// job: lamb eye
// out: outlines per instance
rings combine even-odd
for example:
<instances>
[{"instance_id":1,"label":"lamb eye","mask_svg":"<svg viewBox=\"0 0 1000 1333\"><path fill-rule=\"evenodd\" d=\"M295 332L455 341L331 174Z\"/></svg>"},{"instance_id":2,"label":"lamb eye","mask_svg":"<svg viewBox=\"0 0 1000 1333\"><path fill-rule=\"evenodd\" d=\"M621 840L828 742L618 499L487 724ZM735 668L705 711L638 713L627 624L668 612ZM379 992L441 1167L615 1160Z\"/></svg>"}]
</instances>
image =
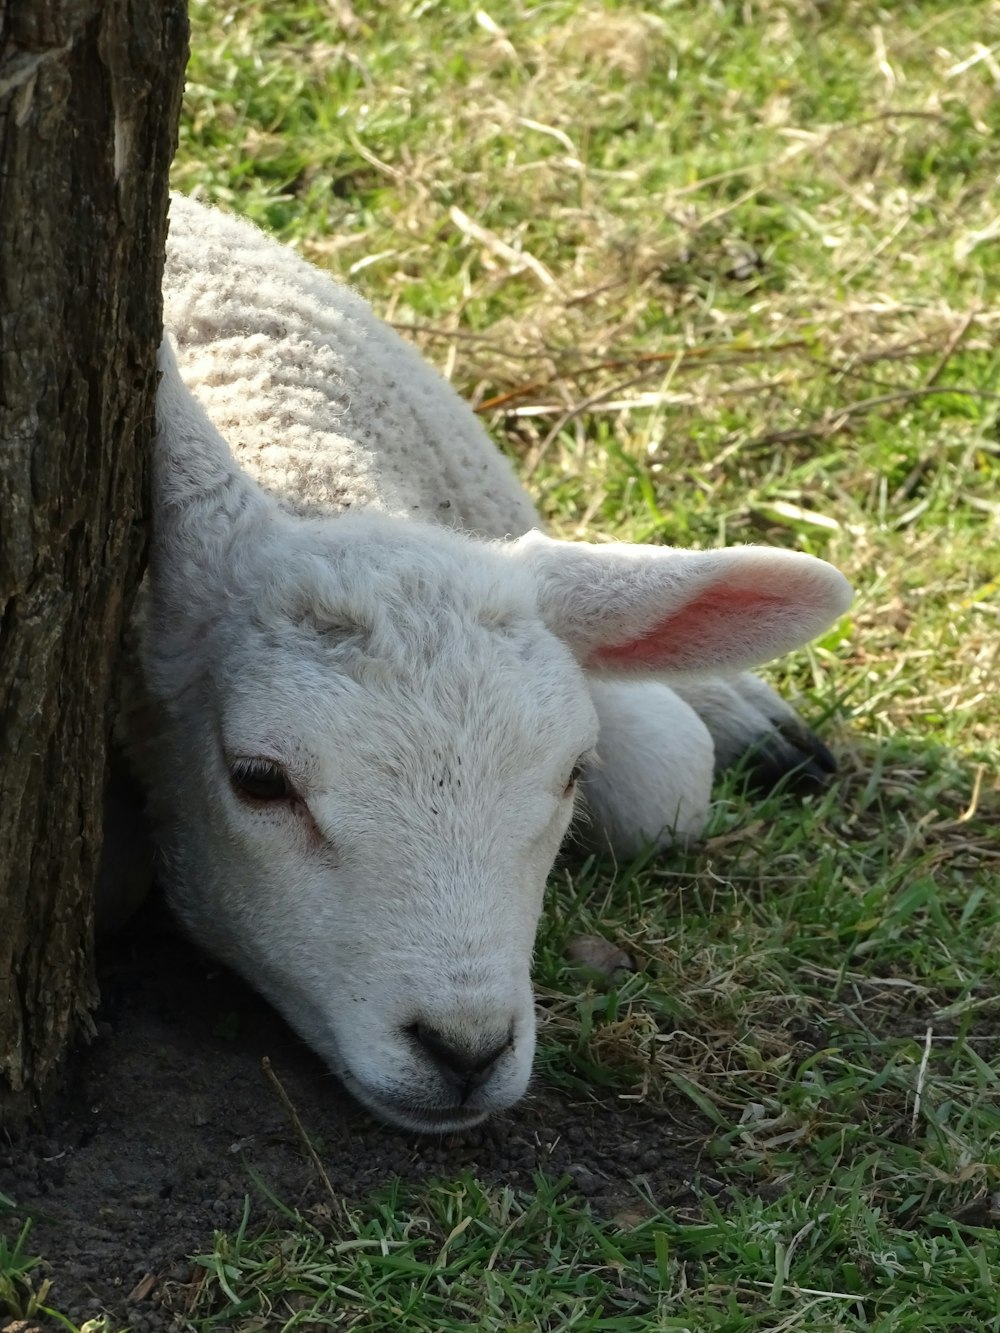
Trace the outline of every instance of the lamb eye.
<instances>
[{"instance_id":1,"label":"lamb eye","mask_svg":"<svg viewBox=\"0 0 1000 1333\"><path fill-rule=\"evenodd\" d=\"M231 770L231 780L235 791L240 797L259 802L274 802L287 800L295 795L294 789L287 775L281 767L272 762L256 760L246 760L235 763Z\"/></svg>"},{"instance_id":2,"label":"lamb eye","mask_svg":"<svg viewBox=\"0 0 1000 1333\"><path fill-rule=\"evenodd\" d=\"M584 771L584 764L582 760L576 763L569 776L565 790L564 795L569 796L578 782L582 778Z\"/></svg>"}]
</instances>

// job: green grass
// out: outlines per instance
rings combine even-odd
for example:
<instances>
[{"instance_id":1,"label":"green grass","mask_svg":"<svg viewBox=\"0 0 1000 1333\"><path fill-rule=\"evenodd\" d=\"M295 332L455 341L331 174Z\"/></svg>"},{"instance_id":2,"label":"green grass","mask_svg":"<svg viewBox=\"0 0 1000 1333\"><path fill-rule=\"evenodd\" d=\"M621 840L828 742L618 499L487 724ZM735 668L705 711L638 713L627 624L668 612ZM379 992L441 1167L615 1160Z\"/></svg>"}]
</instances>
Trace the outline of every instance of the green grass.
<instances>
[{"instance_id":1,"label":"green grass","mask_svg":"<svg viewBox=\"0 0 1000 1333\"><path fill-rule=\"evenodd\" d=\"M352 1204L346 1221L284 1210L263 1232L256 1215L198 1259L205 1279L177 1303L181 1328L752 1330L1000 1330L1000 1090L999 697L1000 401L996 180L1000 165L1000 4L908 3L617 3L427 0L369 4L194 0L190 81L174 183L251 215L359 287L479 405L499 444L517 459L557 534L703 545L754 540L795 547L833 559L859 587L852 614L814 647L772 668L769 676L815 720L843 760L842 779L819 801L755 803L729 778L703 847L640 867L560 869L538 948L542 1077L579 1096L693 1105L705 1121L704 1176L725 1183L681 1215L642 1201L615 1219L594 1215L563 1183L542 1179L527 1196L461 1179ZM565 961L565 944L581 931L615 940L639 957L642 969L611 992L591 985Z\"/></svg>"},{"instance_id":2,"label":"green grass","mask_svg":"<svg viewBox=\"0 0 1000 1333\"><path fill-rule=\"evenodd\" d=\"M393 1191L358 1214L331 1241L329 1228L286 1210L284 1225L247 1241L244 1233L217 1239L213 1253L198 1258L211 1280L204 1304L217 1304L217 1292L225 1293L229 1315L250 1295L254 1308L246 1327L361 1328L375 1330L475 1329L532 1333L536 1330L765 1329L798 1305L812 1312L814 1324L780 1324L784 1327L907 1330L995 1327L996 1289L984 1247L943 1217L931 1236L918 1237L893 1224L880 1226L864 1207L828 1212L834 1201L819 1195L790 1209L744 1198L724 1212L708 1201L703 1219L688 1223L661 1213L598 1223L560 1183L538 1176L536 1193L528 1198L505 1189L486 1190L467 1177L414 1196ZM927 1320L920 1271L932 1267L942 1288L940 1321ZM223 1325L194 1309L193 1324L206 1329ZM281 1292L276 1307L264 1303L263 1292Z\"/></svg>"}]
</instances>

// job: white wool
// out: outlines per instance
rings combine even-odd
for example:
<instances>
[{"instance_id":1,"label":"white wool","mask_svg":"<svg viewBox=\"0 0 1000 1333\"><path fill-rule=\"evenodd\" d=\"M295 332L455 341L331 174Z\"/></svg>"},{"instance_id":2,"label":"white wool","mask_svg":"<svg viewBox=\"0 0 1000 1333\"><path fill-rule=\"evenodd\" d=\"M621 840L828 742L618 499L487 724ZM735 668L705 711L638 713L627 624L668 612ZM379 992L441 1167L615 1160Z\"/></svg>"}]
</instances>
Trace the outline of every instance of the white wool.
<instances>
[{"instance_id":1,"label":"white wool","mask_svg":"<svg viewBox=\"0 0 1000 1333\"><path fill-rule=\"evenodd\" d=\"M180 370L243 466L291 512L335 514L360 508L437 523L494 539L524 532L540 523L534 506L472 412L412 347L375 316L367 302L242 220L208 211L190 199L173 196L165 282L165 322L177 341Z\"/></svg>"},{"instance_id":2,"label":"white wool","mask_svg":"<svg viewBox=\"0 0 1000 1333\"><path fill-rule=\"evenodd\" d=\"M154 462L154 525L132 746L149 793L168 896L196 938L258 985L374 1112L406 1127L443 1129L473 1122L519 1098L530 1074L535 1032L529 965L546 879L570 821L578 781L587 794L587 836L621 856L699 834L707 815L717 732L727 745L752 742L782 711L761 706L761 684L743 676L715 689L717 673L737 671L809 639L846 607L846 583L829 565L794 553L753 550L698 553L554 542L539 533L536 509L468 406L357 296L248 224L174 197L164 289L166 327Z\"/></svg>"}]
</instances>

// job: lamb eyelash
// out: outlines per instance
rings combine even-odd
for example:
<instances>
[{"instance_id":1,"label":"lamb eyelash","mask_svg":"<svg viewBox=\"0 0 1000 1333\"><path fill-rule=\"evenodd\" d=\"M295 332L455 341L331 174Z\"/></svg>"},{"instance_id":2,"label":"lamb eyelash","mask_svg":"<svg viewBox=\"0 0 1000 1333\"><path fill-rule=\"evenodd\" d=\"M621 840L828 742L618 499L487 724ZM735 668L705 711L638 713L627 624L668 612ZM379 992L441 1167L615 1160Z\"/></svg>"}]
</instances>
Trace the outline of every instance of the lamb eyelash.
<instances>
[{"instance_id":1,"label":"lamb eyelash","mask_svg":"<svg viewBox=\"0 0 1000 1333\"><path fill-rule=\"evenodd\" d=\"M259 801L263 803L278 802L293 799L297 794L296 787L284 766L276 761L259 758L242 758L231 762L229 771L231 784L241 798ZM255 783L265 784L263 789L251 790ZM265 785L270 782L274 784L270 790Z\"/></svg>"},{"instance_id":2,"label":"lamb eyelash","mask_svg":"<svg viewBox=\"0 0 1000 1333\"><path fill-rule=\"evenodd\" d=\"M241 778L266 775L269 771L274 770L285 772L284 766L276 761L254 758L240 758L230 762L230 773L235 778Z\"/></svg>"}]
</instances>

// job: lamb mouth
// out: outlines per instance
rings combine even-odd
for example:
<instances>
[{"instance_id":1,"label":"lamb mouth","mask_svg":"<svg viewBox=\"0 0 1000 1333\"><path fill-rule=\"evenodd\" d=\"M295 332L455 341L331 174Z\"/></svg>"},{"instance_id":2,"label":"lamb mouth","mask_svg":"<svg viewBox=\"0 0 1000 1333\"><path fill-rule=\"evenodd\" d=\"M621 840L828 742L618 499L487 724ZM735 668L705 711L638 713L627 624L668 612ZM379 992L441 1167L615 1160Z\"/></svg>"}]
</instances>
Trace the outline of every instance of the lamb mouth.
<instances>
[{"instance_id":1,"label":"lamb mouth","mask_svg":"<svg viewBox=\"0 0 1000 1333\"><path fill-rule=\"evenodd\" d=\"M342 1082L357 1100L381 1121L397 1128L424 1134L447 1134L469 1128L488 1118L496 1108L471 1107L459 1105L433 1107L400 1097L379 1093L364 1083L344 1067L338 1071Z\"/></svg>"},{"instance_id":2,"label":"lamb mouth","mask_svg":"<svg viewBox=\"0 0 1000 1333\"><path fill-rule=\"evenodd\" d=\"M445 1134L467 1128L480 1123L490 1115L489 1110L477 1108L453 1107L436 1109L408 1106L398 1108L412 1128L421 1132Z\"/></svg>"},{"instance_id":3,"label":"lamb mouth","mask_svg":"<svg viewBox=\"0 0 1000 1333\"><path fill-rule=\"evenodd\" d=\"M476 1108L464 1106L427 1106L403 1100L383 1099L378 1105L370 1104L371 1108L382 1118L403 1129L424 1134L446 1134L463 1130L476 1125L488 1118L491 1113L490 1108Z\"/></svg>"}]
</instances>

